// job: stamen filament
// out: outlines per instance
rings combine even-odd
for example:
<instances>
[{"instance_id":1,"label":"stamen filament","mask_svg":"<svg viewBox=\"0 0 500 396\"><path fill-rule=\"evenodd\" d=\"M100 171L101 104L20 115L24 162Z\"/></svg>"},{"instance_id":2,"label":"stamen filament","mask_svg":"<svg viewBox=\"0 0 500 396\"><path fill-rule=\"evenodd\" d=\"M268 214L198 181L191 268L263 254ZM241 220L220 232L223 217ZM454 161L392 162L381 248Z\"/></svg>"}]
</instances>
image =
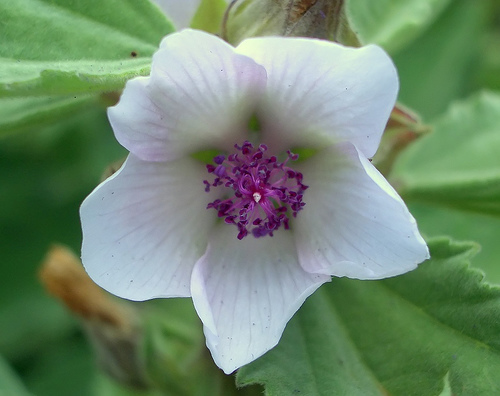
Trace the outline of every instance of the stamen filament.
<instances>
[{"instance_id":1,"label":"stamen filament","mask_svg":"<svg viewBox=\"0 0 500 396\"><path fill-rule=\"evenodd\" d=\"M288 162L297 160L299 156L287 150L287 158L280 164L275 156L266 156L267 146L262 144L255 148L250 142L245 141L242 146L234 146L240 153L230 154L227 158L221 154L213 158L215 165L207 164L207 171L215 176L213 183L204 179L205 191L209 192L211 187L226 187L232 197L223 200L217 199L207 205L207 209L216 209L219 217L224 217L224 221L229 224L235 224L239 230L238 239L243 239L251 231L254 237L273 236L273 232L283 225L283 229L289 229L289 220L288 213L291 209L293 218L305 205L303 198L303 193L308 187L302 183L302 174L287 166Z\"/></svg>"}]
</instances>

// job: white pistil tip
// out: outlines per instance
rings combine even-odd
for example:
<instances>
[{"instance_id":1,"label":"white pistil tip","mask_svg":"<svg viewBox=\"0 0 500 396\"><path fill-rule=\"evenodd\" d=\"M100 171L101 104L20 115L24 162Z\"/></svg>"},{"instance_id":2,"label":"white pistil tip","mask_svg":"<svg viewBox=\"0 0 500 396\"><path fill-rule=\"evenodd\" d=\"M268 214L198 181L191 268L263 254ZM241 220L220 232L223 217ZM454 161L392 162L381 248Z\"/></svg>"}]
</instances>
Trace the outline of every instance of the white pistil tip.
<instances>
[{"instance_id":1,"label":"white pistil tip","mask_svg":"<svg viewBox=\"0 0 500 396\"><path fill-rule=\"evenodd\" d=\"M260 201L262 196L261 195L259 192L254 192L253 194L253 198L256 203L260 203L258 202Z\"/></svg>"}]
</instances>

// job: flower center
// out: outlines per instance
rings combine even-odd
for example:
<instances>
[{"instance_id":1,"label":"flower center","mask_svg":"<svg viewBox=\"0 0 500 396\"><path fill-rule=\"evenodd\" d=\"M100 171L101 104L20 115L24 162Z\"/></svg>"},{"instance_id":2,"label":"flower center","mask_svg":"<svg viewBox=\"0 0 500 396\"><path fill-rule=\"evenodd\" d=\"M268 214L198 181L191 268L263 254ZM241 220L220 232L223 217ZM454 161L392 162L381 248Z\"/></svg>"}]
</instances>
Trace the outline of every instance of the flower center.
<instances>
[{"instance_id":1,"label":"flower center","mask_svg":"<svg viewBox=\"0 0 500 396\"><path fill-rule=\"evenodd\" d=\"M251 232L254 237L273 236L273 232L282 226L289 230L289 213L294 217L306 205L303 201L303 192L309 187L302 184L303 174L295 171L287 165L289 161L294 161L298 159L298 155L287 151L288 157L282 162L278 162L277 157L266 155L267 147L262 144L255 148L250 142L245 141L242 146L235 145L237 152L226 157L221 154L213 158L214 164L206 165L208 173L215 175L212 183L204 179L205 191L209 192L211 187L221 187L227 189L229 198L223 199L217 199L207 205L207 209L214 208L218 213L218 217L224 218L226 223L236 225L239 232L237 237L241 240Z\"/></svg>"}]
</instances>

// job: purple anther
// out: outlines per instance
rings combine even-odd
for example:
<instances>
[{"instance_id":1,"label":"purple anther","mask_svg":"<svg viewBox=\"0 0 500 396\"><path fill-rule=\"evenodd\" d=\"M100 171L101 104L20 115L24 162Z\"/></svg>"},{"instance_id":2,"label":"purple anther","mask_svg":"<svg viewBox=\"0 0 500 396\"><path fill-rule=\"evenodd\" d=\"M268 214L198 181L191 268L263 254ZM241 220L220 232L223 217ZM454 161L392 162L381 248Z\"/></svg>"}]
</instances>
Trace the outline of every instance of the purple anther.
<instances>
[{"instance_id":1,"label":"purple anther","mask_svg":"<svg viewBox=\"0 0 500 396\"><path fill-rule=\"evenodd\" d=\"M216 165L208 164L206 170L215 176L213 182L204 181L206 192L210 191L210 187L220 187L227 191L226 199L217 199L207 205L207 209L215 209L219 217L224 218L225 223L237 225L238 231L237 238L241 240L250 233L257 238L265 236L273 236L273 232L280 228L289 229L289 217L294 217L306 205L303 201L303 192L308 188L302 183L303 175L289 167L287 163L298 159L298 155L288 151L286 160L280 163L275 155L266 155L268 147L262 144L255 148L250 142L246 141L240 146L235 144L236 152L227 156L221 155L216 156L213 160Z\"/></svg>"}]
</instances>

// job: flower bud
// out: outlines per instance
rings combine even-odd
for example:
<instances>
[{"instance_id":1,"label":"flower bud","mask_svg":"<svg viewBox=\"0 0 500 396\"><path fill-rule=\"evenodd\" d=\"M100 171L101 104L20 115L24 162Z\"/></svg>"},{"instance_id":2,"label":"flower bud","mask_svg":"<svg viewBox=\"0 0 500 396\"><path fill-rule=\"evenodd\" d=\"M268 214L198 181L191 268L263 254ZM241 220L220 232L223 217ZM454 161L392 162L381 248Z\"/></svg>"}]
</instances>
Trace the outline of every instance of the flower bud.
<instances>
[{"instance_id":1,"label":"flower bud","mask_svg":"<svg viewBox=\"0 0 500 396\"><path fill-rule=\"evenodd\" d=\"M142 331L138 316L134 309L109 295L95 284L85 272L79 260L70 249L57 245L50 249L42 265L40 272L40 278L47 291L61 301L79 318L96 354L98 362L103 371L122 384L138 389L146 389L149 385L143 367L141 352Z\"/></svg>"},{"instance_id":2,"label":"flower bud","mask_svg":"<svg viewBox=\"0 0 500 396\"><path fill-rule=\"evenodd\" d=\"M386 176L389 175L396 160L401 152L417 139L430 132L430 127L424 124L418 116L409 109L405 107L401 104L397 103L392 111L378 150L376 154L373 158L373 163L382 174Z\"/></svg>"},{"instance_id":3,"label":"flower bud","mask_svg":"<svg viewBox=\"0 0 500 396\"><path fill-rule=\"evenodd\" d=\"M344 11L344 0L234 0L228 8L223 24L223 36L230 43L236 45L244 39L249 37L278 35L283 36L295 36L325 39L352 46L360 46L359 40L350 27Z\"/></svg>"}]
</instances>

